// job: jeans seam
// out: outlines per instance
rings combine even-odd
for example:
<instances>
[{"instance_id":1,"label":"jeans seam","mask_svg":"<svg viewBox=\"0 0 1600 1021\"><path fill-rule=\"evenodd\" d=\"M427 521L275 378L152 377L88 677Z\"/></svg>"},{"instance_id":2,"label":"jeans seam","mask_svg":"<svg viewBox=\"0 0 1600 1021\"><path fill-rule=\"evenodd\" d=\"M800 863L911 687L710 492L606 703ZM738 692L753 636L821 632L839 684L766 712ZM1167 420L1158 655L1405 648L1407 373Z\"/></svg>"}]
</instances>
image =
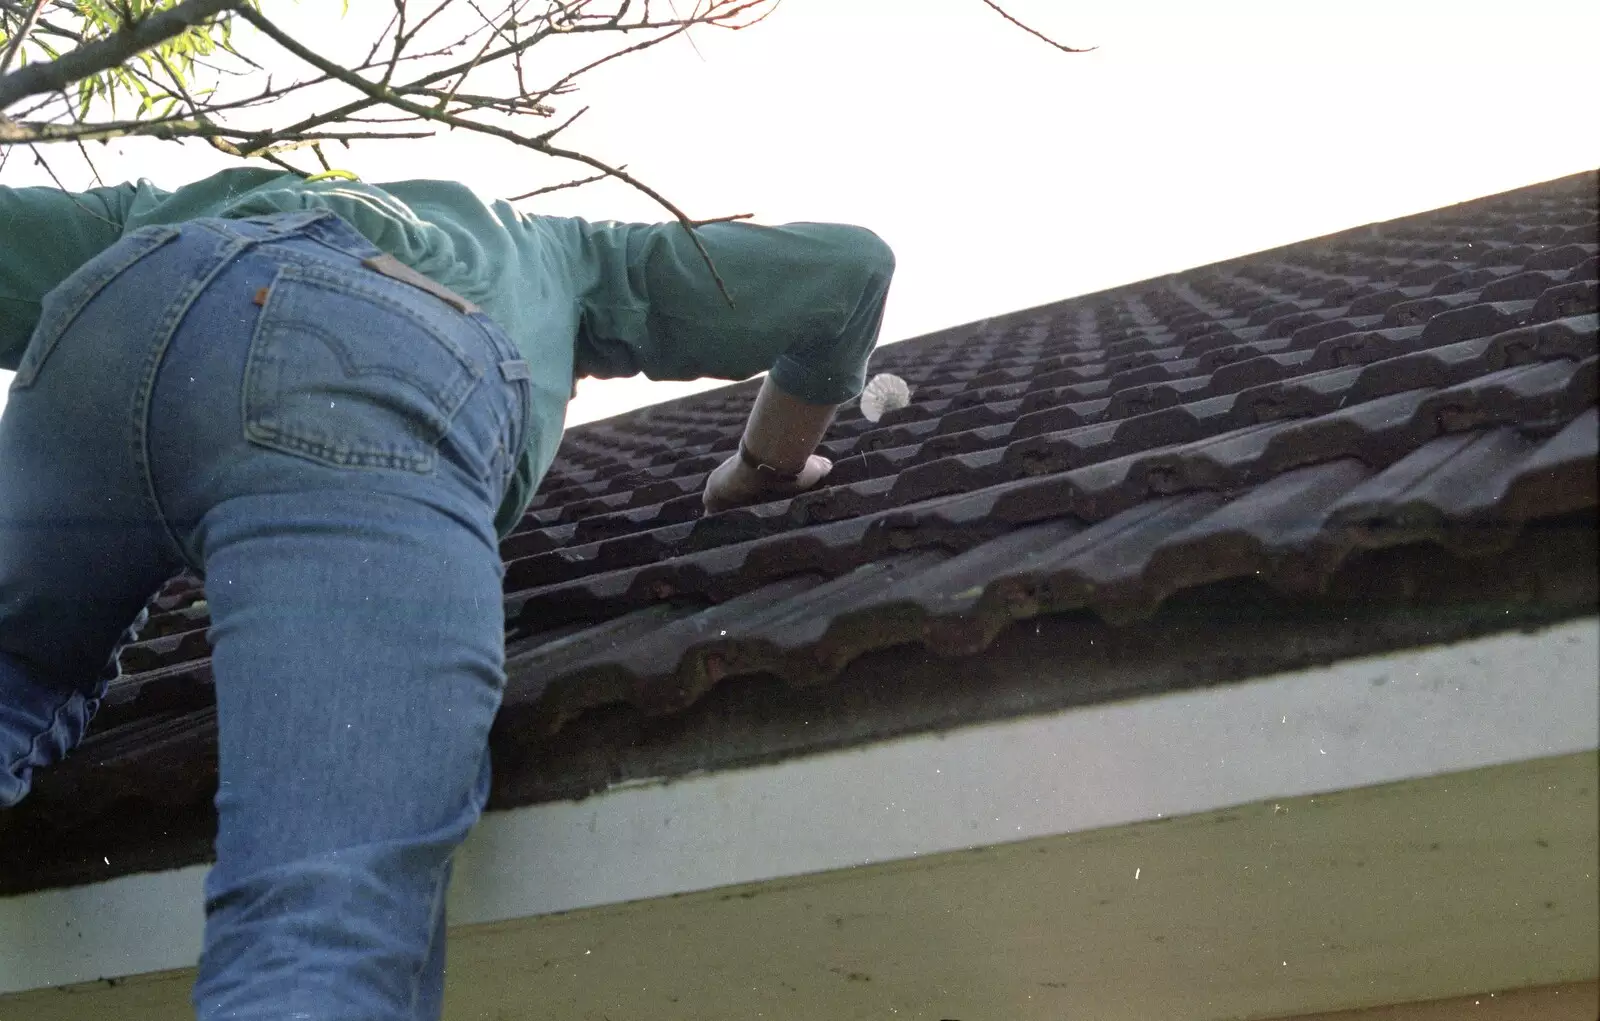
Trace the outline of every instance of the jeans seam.
<instances>
[{"instance_id":1,"label":"jeans seam","mask_svg":"<svg viewBox=\"0 0 1600 1021\"><path fill-rule=\"evenodd\" d=\"M175 238L179 232L172 228L144 229L142 235L138 232L129 235L129 239L137 239L138 244L130 251L122 253L117 261L98 266L96 276L67 291L71 278L57 291L66 293L68 297L65 308L54 310L47 322L43 299L40 304L40 320L18 367L15 389L31 388L36 382L44 364L63 336L92 301L120 276L139 262ZM34 356L30 359L26 356L31 351Z\"/></svg>"},{"instance_id":2,"label":"jeans seam","mask_svg":"<svg viewBox=\"0 0 1600 1021\"><path fill-rule=\"evenodd\" d=\"M177 557L191 569L203 576L204 571L198 557L191 557L160 504L151 468L152 458L149 453L149 415L159 369L174 335L189 309L216 276L242 254L257 243L257 239L235 235L216 256L212 267L201 276L192 279L189 288L167 307L157 332L161 339L148 356L135 397L132 433L132 456L142 481L148 508L160 526L162 533Z\"/></svg>"},{"instance_id":3,"label":"jeans seam","mask_svg":"<svg viewBox=\"0 0 1600 1021\"><path fill-rule=\"evenodd\" d=\"M448 856L444 863L430 869L431 877L432 895L430 899L428 916L429 920L428 936L423 953L420 957L411 977L411 992L408 1010L414 1014L421 995L424 973L434 949L434 942L440 928L432 923L437 913L444 910L443 899L446 892L446 878L449 874L450 860Z\"/></svg>"},{"instance_id":4,"label":"jeans seam","mask_svg":"<svg viewBox=\"0 0 1600 1021\"><path fill-rule=\"evenodd\" d=\"M512 440L521 441L508 460L505 486L509 486L511 477L514 473L516 460L521 458L526 451L532 427L532 384L530 379L506 380L502 376L501 381L510 384L515 398L520 419L519 428ZM499 326L486 316L468 316L497 357L508 355L513 360L525 360L525 355L507 335L495 336ZM498 499L504 499L503 490Z\"/></svg>"}]
</instances>

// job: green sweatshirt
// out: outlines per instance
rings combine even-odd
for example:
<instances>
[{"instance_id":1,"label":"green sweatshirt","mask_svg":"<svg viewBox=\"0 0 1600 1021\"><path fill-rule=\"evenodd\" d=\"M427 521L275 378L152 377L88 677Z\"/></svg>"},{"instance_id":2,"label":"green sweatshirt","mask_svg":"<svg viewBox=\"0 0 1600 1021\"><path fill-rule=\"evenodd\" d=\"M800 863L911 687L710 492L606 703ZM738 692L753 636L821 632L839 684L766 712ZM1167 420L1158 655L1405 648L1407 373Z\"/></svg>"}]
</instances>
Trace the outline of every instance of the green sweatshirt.
<instances>
[{"instance_id":1,"label":"green sweatshirt","mask_svg":"<svg viewBox=\"0 0 1600 1021\"><path fill-rule=\"evenodd\" d=\"M323 208L339 214L379 248L482 307L514 340L534 370L531 439L495 525L503 537L520 519L557 449L574 378L643 375L656 380L741 379L770 369L776 385L811 404L841 403L860 393L893 268L893 256L883 242L863 228L830 224L713 224L696 229L734 303L723 298L687 231L677 223L629 224L527 215L500 201L488 206L458 182L409 181L375 186L347 181L307 181L289 172L231 169L168 193L146 181L72 194L51 188L0 188L0 368L14 370L37 322L41 297L89 259L134 228L206 217L233 218Z\"/></svg>"}]
</instances>

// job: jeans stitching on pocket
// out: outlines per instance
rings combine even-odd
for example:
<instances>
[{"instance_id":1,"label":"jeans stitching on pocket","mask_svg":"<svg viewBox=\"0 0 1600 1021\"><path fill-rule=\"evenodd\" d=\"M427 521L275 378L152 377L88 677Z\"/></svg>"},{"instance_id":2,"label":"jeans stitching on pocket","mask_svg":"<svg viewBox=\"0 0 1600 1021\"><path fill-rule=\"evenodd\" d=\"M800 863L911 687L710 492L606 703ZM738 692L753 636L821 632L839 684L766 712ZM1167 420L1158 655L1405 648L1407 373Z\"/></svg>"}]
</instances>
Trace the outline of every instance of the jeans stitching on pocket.
<instances>
[{"instance_id":1,"label":"jeans stitching on pocket","mask_svg":"<svg viewBox=\"0 0 1600 1021\"><path fill-rule=\"evenodd\" d=\"M300 265L284 265L279 271L257 324L246 366L243 417L248 441L307 457L336 468L390 468L425 474L433 470L437 449L454 419L482 377L484 370L454 342L409 308L372 288ZM435 340L461 370L461 382L448 388L443 380L421 380L381 367L376 372L407 383L427 395L440 422L421 435L429 451L421 456L369 450L342 450L329 447L321 438L305 435L286 425L263 423L251 401L261 384L259 376L268 332L281 322L273 317L275 299L281 300L286 285L302 285L327 291L340 296L366 300L396 315ZM326 342L338 340L337 335L316 323L299 322L294 328L314 333ZM353 370L340 343L326 344L345 370Z\"/></svg>"},{"instance_id":2,"label":"jeans stitching on pocket","mask_svg":"<svg viewBox=\"0 0 1600 1021\"><path fill-rule=\"evenodd\" d=\"M47 313L41 308L41 317L16 372L13 389L26 389L35 383L44 364L63 335L93 299L136 263L179 235L178 228L167 226L141 228L130 233L82 266L56 289L73 288L64 307ZM99 266L94 264L119 248L123 249L115 259L109 259ZM87 276L78 280L78 276L87 272Z\"/></svg>"},{"instance_id":3,"label":"jeans stitching on pocket","mask_svg":"<svg viewBox=\"0 0 1600 1021\"><path fill-rule=\"evenodd\" d=\"M382 290L338 274L328 272L320 267L295 266L285 267L286 275L291 275L298 282L323 289L342 296L356 297L371 301L408 320L427 333L450 352L469 373L474 381L480 379L486 370L454 340L439 331L424 317ZM406 290L400 293L414 291L420 295L427 293L395 280L396 285Z\"/></svg>"},{"instance_id":4,"label":"jeans stitching on pocket","mask_svg":"<svg viewBox=\"0 0 1600 1021\"><path fill-rule=\"evenodd\" d=\"M139 368L140 381L128 435L129 455L141 474L143 496L149 512L160 525L174 559L203 575L203 558L184 542L158 497L152 470L153 459L150 444L150 411L159 368L180 324L196 300L231 261L252 245L247 238L215 238L209 257L178 286L159 318L153 334L159 341L149 348Z\"/></svg>"}]
</instances>

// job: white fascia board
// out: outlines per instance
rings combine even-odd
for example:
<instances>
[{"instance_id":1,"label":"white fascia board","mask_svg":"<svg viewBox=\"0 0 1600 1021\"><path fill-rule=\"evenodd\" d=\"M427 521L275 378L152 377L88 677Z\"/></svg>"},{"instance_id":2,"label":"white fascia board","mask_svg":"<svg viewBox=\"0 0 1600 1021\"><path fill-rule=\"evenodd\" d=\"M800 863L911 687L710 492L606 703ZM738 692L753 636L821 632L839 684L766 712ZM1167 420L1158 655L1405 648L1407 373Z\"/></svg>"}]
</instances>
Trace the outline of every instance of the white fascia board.
<instances>
[{"instance_id":1,"label":"white fascia board","mask_svg":"<svg viewBox=\"0 0 1600 1021\"><path fill-rule=\"evenodd\" d=\"M1271 799L1330 792L1600 749L1600 621L1592 616L1528 633L1505 633L1444 646L1403 651L1243 682L913 736L751 768L621 786L583 800L488 814L459 854L450 908L456 926L527 917L1199 813ZM192 966L200 951L203 867L194 867L0 900L0 993Z\"/></svg>"}]
</instances>

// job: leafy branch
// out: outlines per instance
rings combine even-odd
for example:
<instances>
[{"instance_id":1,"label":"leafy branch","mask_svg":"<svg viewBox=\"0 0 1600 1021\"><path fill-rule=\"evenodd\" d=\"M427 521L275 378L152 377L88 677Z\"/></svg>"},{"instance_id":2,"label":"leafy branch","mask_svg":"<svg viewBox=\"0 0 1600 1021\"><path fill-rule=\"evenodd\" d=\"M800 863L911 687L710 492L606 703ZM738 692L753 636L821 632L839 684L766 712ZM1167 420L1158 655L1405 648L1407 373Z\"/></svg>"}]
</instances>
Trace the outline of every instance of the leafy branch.
<instances>
[{"instance_id":1,"label":"leafy branch","mask_svg":"<svg viewBox=\"0 0 1600 1021\"><path fill-rule=\"evenodd\" d=\"M321 169L330 169L322 143L344 145L427 137L442 129L472 131L550 158L581 164L593 173L518 196L523 198L610 178L640 190L690 230L711 220L697 220L624 168L556 143L556 138L587 109L566 107L586 74L694 31L747 29L769 17L780 0L686 0L686 13L670 0L664 13L649 0L391 0L395 12L358 58L341 61L316 50L263 14L259 0L0 0L0 167L11 146L71 143L88 159L83 144L139 135L174 141L197 140L235 157L260 159L305 174L293 161L313 157ZM1066 52L1082 52L1055 42L1012 17L994 0L981 0L1010 22ZM290 116L284 99L314 99L309 112ZM284 80L285 54L308 70ZM137 102L132 112L119 112L118 99ZM528 130L530 116L551 126ZM235 25L246 27L236 46Z\"/></svg>"}]
</instances>

